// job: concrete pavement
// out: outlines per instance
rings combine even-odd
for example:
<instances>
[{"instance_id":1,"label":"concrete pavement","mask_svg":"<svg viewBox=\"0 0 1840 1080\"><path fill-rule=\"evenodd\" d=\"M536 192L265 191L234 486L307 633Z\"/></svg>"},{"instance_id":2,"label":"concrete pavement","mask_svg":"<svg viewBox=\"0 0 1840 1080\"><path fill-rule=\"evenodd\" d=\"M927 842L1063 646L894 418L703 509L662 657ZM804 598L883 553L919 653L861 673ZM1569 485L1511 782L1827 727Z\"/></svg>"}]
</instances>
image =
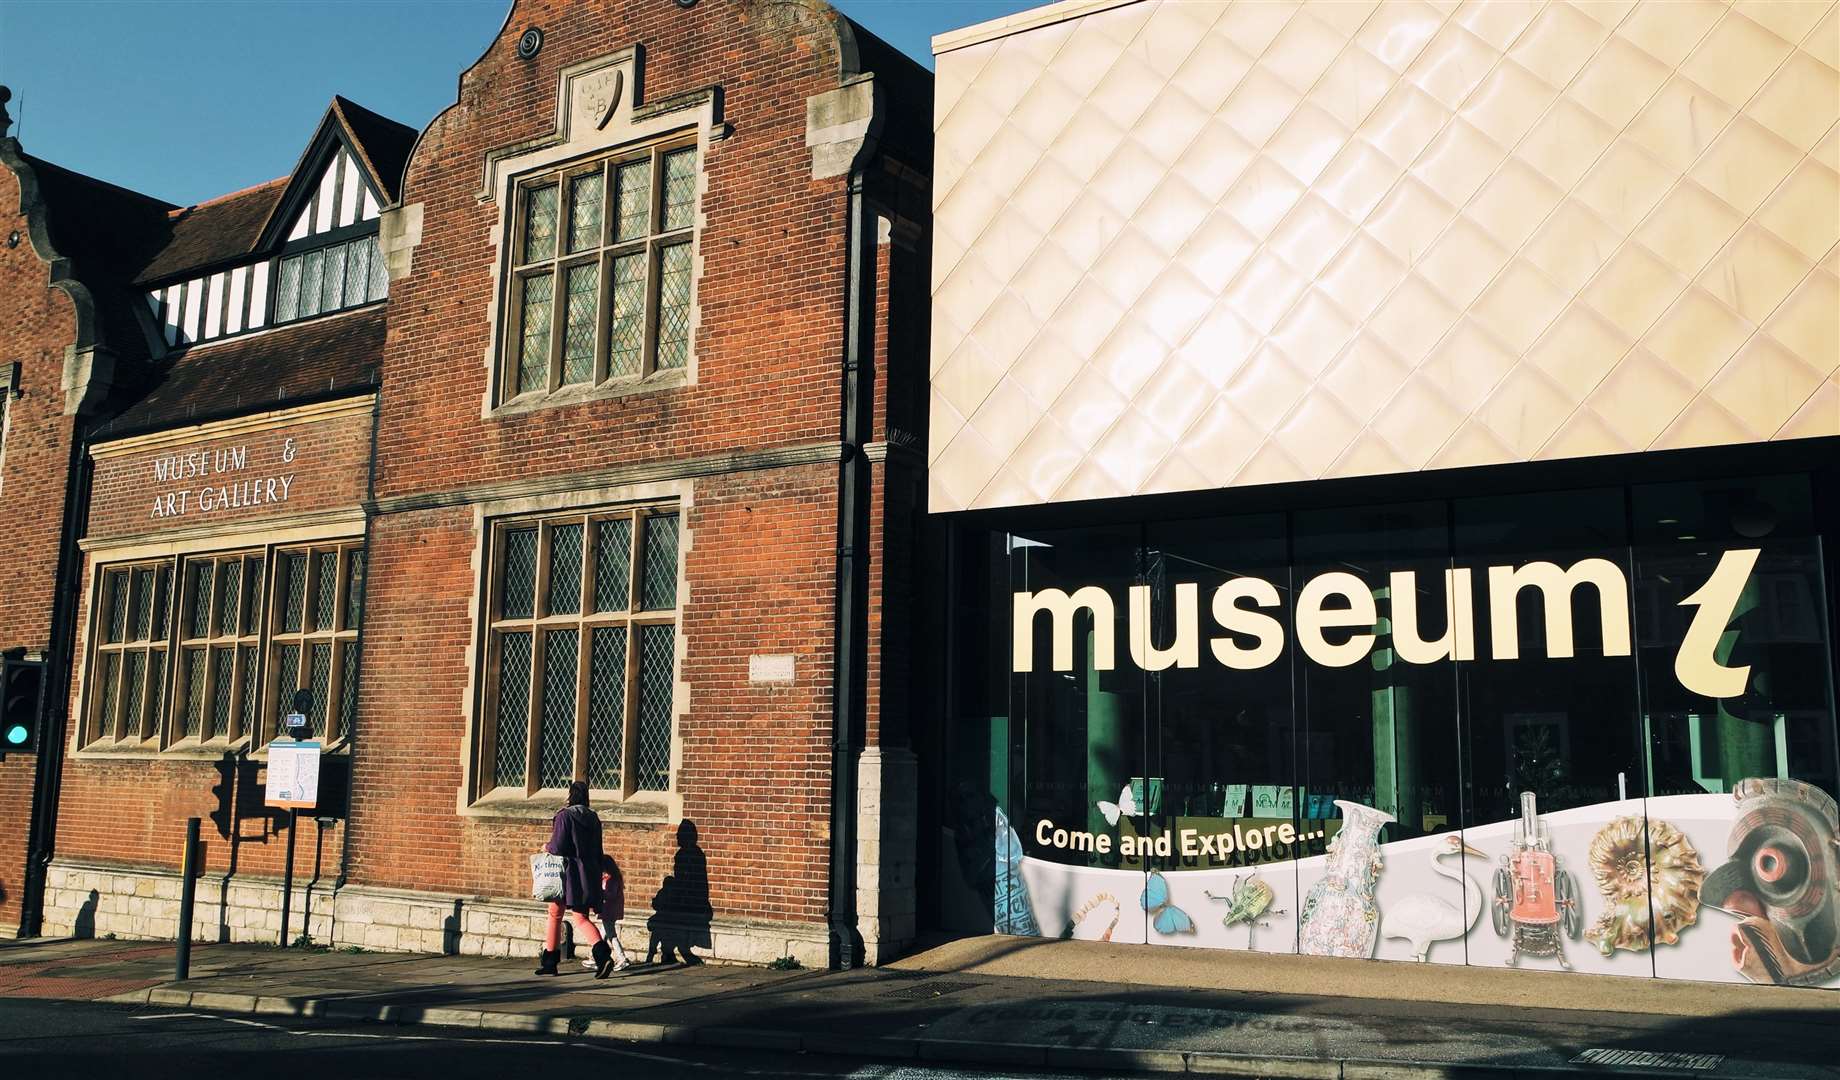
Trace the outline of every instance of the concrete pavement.
<instances>
[{"instance_id":1,"label":"concrete pavement","mask_svg":"<svg viewBox=\"0 0 1840 1080\"><path fill-rule=\"evenodd\" d=\"M77 941L13 944L0 949L0 995L97 998L249 1015L302 1016L749 1049L972 1064L1300 1077L1506 1077L1606 1071L1579 1058L1621 1063L1617 1071L1673 1053L1673 1069L1642 1067L1642 1075L1840 1078L1840 993L1598 977L991 937L947 942L888 967L843 973L791 972L718 965L639 967L599 982L576 966L555 979L533 977L532 961L211 945L195 946L191 979L171 983L171 950L144 943Z\"/></svg>"}]
</instances>

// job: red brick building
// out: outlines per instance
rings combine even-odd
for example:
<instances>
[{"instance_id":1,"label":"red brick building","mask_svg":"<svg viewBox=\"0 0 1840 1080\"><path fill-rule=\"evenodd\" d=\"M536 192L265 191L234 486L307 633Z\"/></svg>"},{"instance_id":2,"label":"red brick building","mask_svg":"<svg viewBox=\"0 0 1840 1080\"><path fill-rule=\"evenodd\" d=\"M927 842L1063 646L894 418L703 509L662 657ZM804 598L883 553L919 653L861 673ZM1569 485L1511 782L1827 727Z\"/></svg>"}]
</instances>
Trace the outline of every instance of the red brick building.
<instances>
[{"instance_id":1,"label":"red brick building","mask_svg":"<svg viewBox=\"0 0 1840 1080\"><path fill-rule=\"evenodd\" d=\"M526 868L570 779L586 779L626 878L629 945L670 942L719 958L877 961L914 936L916 777L904 704L911 695L905 629L881 613L908 595L923 473L915 447L924 422L931 87L925 71L819 3L519 3L444 111L418 136L339 99L288 178L183 211L151 206L149 252L118 273L146 346L143 376L81 440L82 510L61 775L43 930L172 936L184 818L209 817L197 932L209 939L275 940L288 819L261 802L266 750L298 690L323 753L320 805L297 821L293 935L376 948L534 954L542 931Z\"/></svg>"}]
</instances>

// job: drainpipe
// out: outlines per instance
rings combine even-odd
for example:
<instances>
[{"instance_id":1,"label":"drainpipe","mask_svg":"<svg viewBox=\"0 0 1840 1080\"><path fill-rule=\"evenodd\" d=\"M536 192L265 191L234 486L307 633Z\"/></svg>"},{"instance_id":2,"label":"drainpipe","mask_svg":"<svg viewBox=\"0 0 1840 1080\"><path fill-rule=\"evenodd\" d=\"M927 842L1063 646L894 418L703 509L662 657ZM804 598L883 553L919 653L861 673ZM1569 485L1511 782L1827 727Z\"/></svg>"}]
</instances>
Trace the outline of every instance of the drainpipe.
<instances>
[{"instance_id":1,"label":"drainpipe","mask_svg":"<svg viewBox=\"0 0 1840 1080\"><path fill-rule=\"evenodd\" d=\"M862 952L856 909L856 828L857 764L865 735L867 652L867 618L870 470L862 448L872 437L874 310L874 230L864 197L864 171L876 140L870 135L850 168L845 236L847 264L842 399L842 457L840 475L833 711L830 893L828 911L831 968L844 971L860 965Z\"/></svg>"},{"instance_id":2,"label":"drainpipe","mask_svg":"<svg viewBox=\"0 0 1840 1080\"><path fill-rule=\"evenodd\" d=\"M73 661L77 600L83 585L79 572L81 557L78 542L86 530L91 475L88 454L90 431L82 411L74 419L66 483L65 504L55 575L51 631L36 722L40 738L34 769L34 804L28 828L26 875L22 898L21 938L36 937L42 930L44 899L49 863L54 855L64 749L68 736L66 725Z\"/></svg>"},{"instance_id":3,"label":"drainpipe","mask_svg":"<svg viewBox=\"0 0 1840 1080\"><path fill-rule=\"evenodd\" d=\"M368 619L367 600L371 569L369 559L370 523L375 520L378 433L381 413L381 369L373 392L373 408L364 503L365 513L365 574L359 588L358 606L360 633L360 646L362 650L362 630ZM352 804L355 791L358 722L362 713L361 706L355 713L350 727L344 734L347 745L346 803L341 824L339 868L332 886L333 915L336 919L336 897L347 883L349 874L352 824ZM363 671L362 651L358 675L362 685Z\"/></svg>"}]
</instances>

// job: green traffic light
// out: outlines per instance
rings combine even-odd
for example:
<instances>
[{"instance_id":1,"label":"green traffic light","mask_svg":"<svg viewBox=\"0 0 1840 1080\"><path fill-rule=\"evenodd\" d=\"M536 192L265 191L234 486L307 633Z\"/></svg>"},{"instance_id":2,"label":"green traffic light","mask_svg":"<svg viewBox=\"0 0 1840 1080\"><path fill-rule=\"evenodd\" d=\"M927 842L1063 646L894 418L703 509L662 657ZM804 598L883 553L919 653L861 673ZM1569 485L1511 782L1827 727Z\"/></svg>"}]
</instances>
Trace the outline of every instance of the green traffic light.
<instances>
[{"instance_id":1,"label":"green traffic light","mask_svg":"<svg viewBox=\"0 0 1840 1080\"><path fill-rule=\"evenodd\" d=\"M7 746L16 746L23 745L28 741L29 731L24 724L14 724L7 729L5 735Z\"/></svg>"}]
</instances>

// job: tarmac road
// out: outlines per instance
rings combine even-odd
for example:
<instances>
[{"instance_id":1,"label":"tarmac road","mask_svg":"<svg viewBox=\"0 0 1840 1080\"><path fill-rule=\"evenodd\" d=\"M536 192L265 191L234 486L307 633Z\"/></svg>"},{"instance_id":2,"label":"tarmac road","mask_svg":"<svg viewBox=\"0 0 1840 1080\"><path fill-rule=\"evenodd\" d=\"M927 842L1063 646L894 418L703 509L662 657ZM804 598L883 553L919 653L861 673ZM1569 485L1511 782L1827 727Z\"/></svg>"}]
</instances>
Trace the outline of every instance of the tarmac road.
<instances>
[{"instance_id":1,"label":"tarmac road","mask_svg":"<svg viewBox=\"0 0 1840 1080\"><path fill-rule=\"evenodd\" d=\"M457 1080L464 1077L562 1076L696 1080L738 1077L776 1080L1128 1080L1124 1074L968 1070L908 1064L866 1063L831 1057L652 1046L628 1047L537 1036L448 1034L439 1031L217 1015L203 1012L83 1002L0 999L0 1075L21 1080L106 1077L110 1080L238 1080Z\"/></svg>"}]
</instances>

